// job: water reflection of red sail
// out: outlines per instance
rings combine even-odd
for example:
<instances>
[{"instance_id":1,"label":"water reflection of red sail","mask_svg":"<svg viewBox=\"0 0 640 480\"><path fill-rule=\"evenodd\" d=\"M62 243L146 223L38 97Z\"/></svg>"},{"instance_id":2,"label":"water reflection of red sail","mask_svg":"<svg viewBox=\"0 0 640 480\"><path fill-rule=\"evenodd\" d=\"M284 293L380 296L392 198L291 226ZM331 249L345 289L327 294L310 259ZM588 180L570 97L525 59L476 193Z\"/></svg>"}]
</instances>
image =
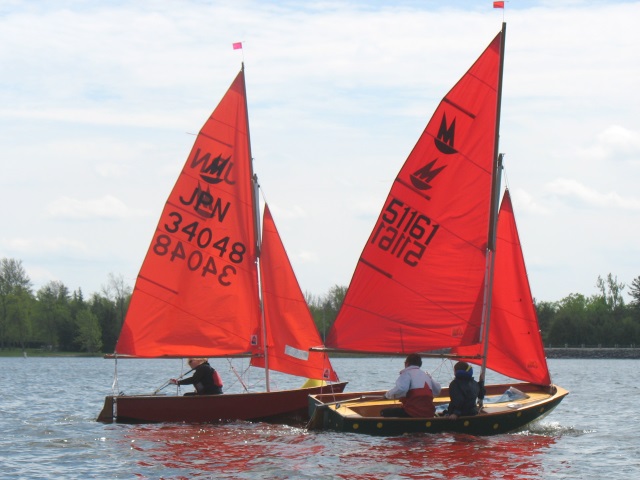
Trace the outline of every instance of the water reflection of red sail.
<instances>
[{"instance_id":1,"label":"water reflection of red sail","mask_svg":"<svg viewBox=\"0 0 640 480\"><path fill-rule=\"evenodd\" d=\"M482 437L460 434L414 435L385 439L344 435L309 435L300 429L264 424L234 423L208 426L180 425L134 427L126 434L125 439L136 451L134 455L140 471L135 473L144 478L194 478L204 475L235 478L335 478L356 479L385 478L500 478L507 479L540 478L546 451L555 444L555 437L534 434ZM251 445L251 455L238 454Z\"/></svg>"},{"instance_id":2,"label":"water reflection of red sail","mask_svg":"<svg viewBox=\"0 0 640 480\"><path fill-rule=\"evenodd\" d=\"M149 475L149 471L159 471L157 478L177 477L168 473L166 469L174 469L179 478L195 478L204 473L217 473L216 477L241 478L255 472L250 478L281 478L276 473L279 466L289 464L306 455L320 455L324 449L320 444L302 448L292 448L290 443L298 443L306 438L301 429L265 424L247 424L234 422L208 426L178 425L134 427L124 438L140 453L136 456L138 466L142 468L138 475L144 478L155 478L157 475ZM250 454L242 454L246 449L250 445ZM268 474L271 465L273 475Z\"/></svg>"},{"instance_id":3,"label":"water reflection of red sail","mask_svg":"<svg viewBox=\"0 0 640 480\"><path fill-rule=\"evenodd\" d=\"M497 478L508 479L540 478L545 450L555 444L555 438L538 435L520 435L485 437L468 436L463 434L452 434L436 437L434 441L428 437L400 437L379 449L383 450L388 447L391 451L380 460L392 464L400 464L408 467L403 473L403 478L482 478L493 479Z\"/></svg>"},{"instance_id":4,"label":"water reflection of red sail","mask_svg":"<svg viewBox=\"0 0 640 480\"><path fill-rule=\"evenodd\" d=\"M359 259L341 309L325 343L330 350L339 351L401 355L414 352L437 356L445 349L449 358L463 359L523 382L487 386L489 400L496 400L510 388L523 391L527 397L487 404L482 415L454 420L444 418L405 420L382 418L379 412L391 402L362 400L378 392L355 392L334 397L317 396L312 399L316 411L311 427L380 435L394 435L413 432L436 433L446 431L480 434L502 433L521 428L554 409L568 392L551 383L508 190L499 209L502 156L498 152L500 114L506 23L503 28L466 73L443 98L396 177L376 223ZM448 390L444 389L436 403L448 403Z\"/></svg>"},{"instance_id":5,"label":"water reflection of red sail","mask_svg":"<svg viewBox=\"0 0 640 480\"><path fill-rule=\"evenodd\" d=\"M212 421L222 419L263 419L285 416L306 417L307 395L311 393L343 391L345 383L324 384L338 379L325 352L309 352L309 347L322 344L269 211L265 206L263 241L261 246L257 178L253 172L246 101L245 77L242 69L213 113L199 132L191 152L166 203L138 277L114 355L143 358L251 356L251 365L263 368L266 374L267 391L233 395L202 396L188 398L151 395L108 395L99 420L132 422L155 421ZM312 387L270 392L269 369L317 380Z\"/></svg>"}]
</instances>

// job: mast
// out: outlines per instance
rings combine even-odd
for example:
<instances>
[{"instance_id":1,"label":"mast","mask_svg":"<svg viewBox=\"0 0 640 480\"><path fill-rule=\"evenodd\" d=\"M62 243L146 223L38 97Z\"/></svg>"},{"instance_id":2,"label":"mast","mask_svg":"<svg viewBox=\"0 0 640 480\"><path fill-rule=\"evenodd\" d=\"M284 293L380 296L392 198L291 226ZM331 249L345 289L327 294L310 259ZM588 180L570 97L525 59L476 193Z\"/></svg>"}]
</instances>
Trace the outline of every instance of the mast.
<instances>
[{"instance_id":1,"label":"mast","mask_svg":"<svg viewBox=\"0 0 640 480\"><path fill-rule=\"evenodd\" d=\"M250 162L250 170L252 186L253 215L256 243L256 258L258 273L261 267L260 263L261 245L261 235L259 195L259 185L257 176L254 172L253 165L253 158L251 148L247 95L246 88L246 79L244 66L244 62L242 62L243 83L247 132L248 151ZM265 374L266 391L270 392L270 382L266 322L260 279L260 274L258 274L258 291L262 329L262 341L264 349L265 367L264 366Z\"/></svg>"},{"instance_id":2,"label":"mast","mask_svg":"<svg viewBox=\"0 0 640 480\"><path fill-rule=\"evenodd\" d=\"M488 232L487 255L487 264L485 276L485 289L483 311L483 324L482 337L483 349L481 370L480 377L484 379L486 368L489 339L490 315L494 273L496 239L497 221L498 216L503 154L499 154L499 144L501 105L503 78L505 45L506 35L506 22L503 22L500 49L500 59L496 109L496 124L494 142L494 153L495 157L492 184L490 210L490 219Z\"/></svg>"}]
</instances>

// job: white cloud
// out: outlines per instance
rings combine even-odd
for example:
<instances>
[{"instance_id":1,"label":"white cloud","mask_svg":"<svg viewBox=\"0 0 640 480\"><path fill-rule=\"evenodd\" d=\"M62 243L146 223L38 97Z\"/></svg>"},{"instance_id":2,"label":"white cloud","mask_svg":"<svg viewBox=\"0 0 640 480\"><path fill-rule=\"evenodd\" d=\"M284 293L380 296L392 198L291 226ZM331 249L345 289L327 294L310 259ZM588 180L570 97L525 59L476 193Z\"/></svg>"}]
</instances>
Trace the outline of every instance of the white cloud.
<instances>
[{"instance_id":1,"label":"white cloud","mask_svg":"<svg viewBox=\"0 0 640 480\"><path fill-rule=\"evenodd\" d=\"M301 263L317 263L319 262L318 253L316 252L307 251L298 252L295 256L296 259L300 260Z\"/></svg>"},{"instance_id":2,"label":"white cloud","mask_svg":"<svg viewBox=\"0 0 640 480\"><path fill-rule=\"evenodd\" d=\"M127 218L141 216L145 215L145 211L130 209L124 202L110 195L107 195L103 197L95 199L83 200L67 197L60 197L49 204L46 211L53 217L67 219L108 219Z\"/></svg>"},{"instance_id":3,"label":"white cloud","mask_svg":"<svg viewBox=\"0 0 640 480\"><path fill-rule=\"evenodd\" d=\"M255 167L303 289L321 295L336 283L346 285L394 178L442 96L467 69L499 29L503 13L479 2L352 1L311 3L300 1L152 1L88 2L71 0L63 2L15 2L3 5L0 28L0 59L4 71L0 79L0 217L3 221L3 251L23 259L28 272L46 271L72 286L96 292L110 271L134 280L161 209L191 147L194 134L215 106L245 60L252 145ZM598 276L611 272L627 283L640 273L640 259L630 247L639 236L637 180L640 166L640 97L637 93L640 2L565 2L517 1L506 10L508 25L501 135L521 239L534 263L529 272L536 298L552 301L572 292L589 293ZM51 253L47 259L26 253L39 247ZM616 236L615 255L607 249L607 236ZM230 43L243 40L243 51L233 51Z\"/></svg>"},{"instance_id":4,"label":"white cloud","mask_svg":"<svg viewBox=\"0 0 640 480\"><path fill-rule=\"evenodd\" d=\"M288 205L285 207L270 203L270 208L275 219L277 218L278 220L293 219L303 218L308 215L302 207L298 205Z\"/></svg>"},{"instance_id":5,"label":"white cloud","mask_svg":"<svg viewBox=\"0 0 640 480\"><path fill-rule=\"evenodd\" d=\"M535 197L519 187L515 189L511 190L511 194L516 212L517 213L530 213L536 215L548 215L550 212L549 208L540 203Z\"/></svg>"},{"instance_id":6,"label":"white cloud","mask_svg":"<svg viewBox=\"0 0 640 480\"><path fill-rule=\"evenodd\" d=\"M597 140L608 156L615 160L620 160L631 159L636 162L640 162L640 131L632 131L621 126L617 125L612 125L597 136Z\"/></svg>"},{"instance_id":7,"label":"white cloud","mask_svg":"<svg viewBox=\"0 0 640 480\"><path fill-rule=\"evenodd\" d=\"M577 206L582 206L602 208L616 208L635 211L640 209L640 199L632 197L624 197L616 192L601 193L594 189L588 187L573 179L558 178L547 184L547 189L552 193L558 196L563 197L575 202Z\"/></svg>"},{"instance_id":8,"label":"white cloud","mask_svg":"<svg viewBox=\"0 0 640 480\"><path fill-rule=\"evenodd\" d=\"M29 254L34 253L44 255L55 253L57 254L76 253L85 253L89 251L86 245L82 242L71 238L61 237L53 237L44 236L37 238L16 237L10 238L6 238L2 240L3 247L19 254Z\"/></svg>"}]
</instances>

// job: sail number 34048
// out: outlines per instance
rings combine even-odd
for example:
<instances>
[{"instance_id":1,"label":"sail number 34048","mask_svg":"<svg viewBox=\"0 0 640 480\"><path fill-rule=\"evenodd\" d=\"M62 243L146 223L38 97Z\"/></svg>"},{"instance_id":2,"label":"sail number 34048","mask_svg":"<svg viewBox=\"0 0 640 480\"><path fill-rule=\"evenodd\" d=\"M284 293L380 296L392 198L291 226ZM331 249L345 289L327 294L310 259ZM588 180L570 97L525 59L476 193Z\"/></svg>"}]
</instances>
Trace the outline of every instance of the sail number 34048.
<instances>
[{"instance_id":1,"label":"sail number 34048","mask_svg":"<svg viewBox=\"0 0 640 480\"><path fill-rule=\"evenodd\" d=\"M427 247L437 232L439 225L431 223L431 219L397 199L392 199L383 211L381 216L381 220L371 236L370 243L376 245L381 249L401 259L410 266L417 266Z\"/></svg>"},{"instance_id":2,"label":"sail number 34048","mask_svg":"<svg viewBox=\"0 0 640 480\"><path fill-rule=\"evenodd\" d=\"M184 225L182 215L177 212L170 212L171 222L165 223L164 229L172 235L162 234L157 235L152 248L154 253L160 256L168 255L171 261L181 260L185 262L188 269L192 271L201 271L201 276L212 275L217 276L219 283L224 286L230 285L232 278L237 272L234 265L228 263L219 269L214 258L203 251L209 247L221 258L226 256L229 262L236 264L242 263L246 252L246 246L240 242L232 242L228 236L214 240L213 231L209 227L200 228L199 222L195 221ZM174 238L175 234L183 233L190 245L198 247L188 253L181 241Z\"/></svg>"}]
</instances>

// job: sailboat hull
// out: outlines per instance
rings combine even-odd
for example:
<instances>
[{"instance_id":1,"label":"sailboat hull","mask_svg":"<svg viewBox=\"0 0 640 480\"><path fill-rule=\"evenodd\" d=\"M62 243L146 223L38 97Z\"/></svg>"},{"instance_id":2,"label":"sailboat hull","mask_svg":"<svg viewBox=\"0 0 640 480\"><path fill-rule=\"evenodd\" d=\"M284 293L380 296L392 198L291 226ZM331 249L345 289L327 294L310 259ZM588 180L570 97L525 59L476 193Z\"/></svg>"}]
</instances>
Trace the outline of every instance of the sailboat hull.
<instances>
[{"instance_id":1,"label":"sailboat hull","mask_svg":"<svg viewBox=\"0 0 640 480\"><path fill-rule=\"evenodd\" d=\"M323 386L267 392L197 396L137 395L128 395L106 396L103 409L96 420L106 423L158 423L165 422L210 423L231 420L268 421L281 421L285 423L294 423L308 420L308 395L339 393L343 391L347 383L343 382Z\"/></svg>"},{"instance_id":2,"label":"sailboat hull","mask_svg":"<svg viewBox=\"0 0 640 480\"><path fill-rule=\"evenodd\" d=\"M380 410L392 406L398 406L398 402L391 400L374 400L370 397L381 396L385 392L358 392L335 395L314 395L309 398L310 429L338 431L380 436L393 436L417 433L436 433L453 432L482 436L509 433L523 429L529 424L542 418L554 409L569 392L561 387L553 385L544 387L526 383L487 385L487 394L485 406L479 415L468 417L461 417L455 420L445 417L423 418L397 418L381 417ZM527 394L528 398L498 403L490 403L493 398L499 397L510 387L514 387ZM435 405L444 405L448 403L448 389L444 387L440 396L434 399Z\"/></svg>"}]
</instances>

